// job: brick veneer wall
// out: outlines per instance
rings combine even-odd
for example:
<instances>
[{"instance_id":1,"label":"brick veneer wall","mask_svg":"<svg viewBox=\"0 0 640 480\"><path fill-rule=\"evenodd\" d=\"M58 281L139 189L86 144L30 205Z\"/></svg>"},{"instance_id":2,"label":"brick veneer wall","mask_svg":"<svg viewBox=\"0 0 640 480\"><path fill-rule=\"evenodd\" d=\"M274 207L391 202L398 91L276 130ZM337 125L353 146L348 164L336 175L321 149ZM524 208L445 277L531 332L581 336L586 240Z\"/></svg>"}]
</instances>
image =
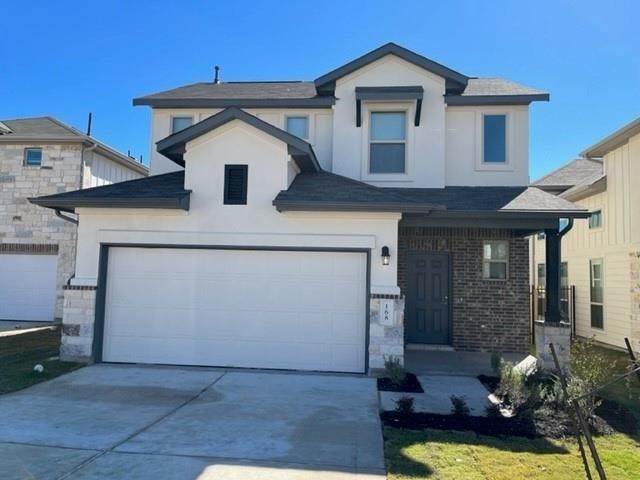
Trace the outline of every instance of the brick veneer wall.
<instances>
[{"instance_id":1,"label":"brick veneer wall","mask_svg":"<svg viewBox=\"0 0 640 480\"><path fill-rule=\"evenodd\" d=\"M452 290L450 294L452 315L451 322L453 348L467 351L493 351L527 353L530 342L529 313L529 272L528 241L510 230L466 228L441 228L401 226L399 230L398 279L402 293L406 294L406 252L446 252L450 253ZM509 244L509 262L508 281L486 280L482 278L482 246L484 240L507 240Z\"/></svg>"},{"instance_id":2,"label":"brick veneer wall","mask_svg":"<svg viewBox=\"0 0 640 480\"><path fill-rule=\"evenodd\" d=\"M75 270L76 226L55 216L54 211L28 203L28 198L70 191L80 188L82 151L80 145L66 144L52 145L34 144L0 144L0 242L3 246L0 253L45 254L57 254L58 258L55 318L63 318L63 287ZM24 151L25 147L42 147L42 166L24 166Z\"/></svg>"}]
</instances>

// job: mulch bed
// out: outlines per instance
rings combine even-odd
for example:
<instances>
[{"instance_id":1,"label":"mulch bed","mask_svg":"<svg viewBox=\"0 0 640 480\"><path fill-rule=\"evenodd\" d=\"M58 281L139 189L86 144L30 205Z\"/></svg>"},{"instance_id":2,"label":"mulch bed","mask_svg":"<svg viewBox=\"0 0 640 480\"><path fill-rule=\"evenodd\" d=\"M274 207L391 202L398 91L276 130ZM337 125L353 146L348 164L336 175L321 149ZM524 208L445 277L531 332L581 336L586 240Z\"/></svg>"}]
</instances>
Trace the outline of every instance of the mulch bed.
<instances>
[{"instance_id":1,"label":"mulch bed","mask_svg":"<svg viewBox=\"0 0 640 480\"><path fill-rule=\"evenodd\" d=\"M601 399L602 403L596 410L597 417L611 429L629 435L635 435L638 431L638 421L632 412L624 406L614 401L606 399Z\"/></svg>"},{"instance_id":2,"label":"mulch bed","mask_svg":"<svg viewBox=\"0 0 640 480\"><path fill-rule=\"evenodd\" d=\"M377 387L379 391L403 392L410 393L423 393L424 391L416 376L411 373L407 373L402 383L398 385L394 383L387 377L377 378Z\"/></svg>"},{"instance_id":3,"label":"mulch bed","mask_svg":"<svg viewBox=\"0 0 640 480\"><path fill-rule=\"evenodd\" d=\"M535 425L530 421L524 421L516 418L461 416L436 414L428 413L418 413L404 414L390 411L381 413L381 419L384 425L393 427L417 430L430 429L445 430L472 431L478 434L495 436L499 435L520 436L534 438L540 435L536 432Z\"/></svg>"}]
</instances>

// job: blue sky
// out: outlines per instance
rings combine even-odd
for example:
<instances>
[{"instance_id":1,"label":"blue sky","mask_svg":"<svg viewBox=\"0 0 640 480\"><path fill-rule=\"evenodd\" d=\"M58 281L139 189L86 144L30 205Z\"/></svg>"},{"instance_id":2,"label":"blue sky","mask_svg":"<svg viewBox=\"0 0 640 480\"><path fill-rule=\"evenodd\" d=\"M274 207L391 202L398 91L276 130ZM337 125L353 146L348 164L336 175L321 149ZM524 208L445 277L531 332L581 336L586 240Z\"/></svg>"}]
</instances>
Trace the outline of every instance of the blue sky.
<instances>
[{"instance_id":1,"label":"blue sky","mask_svg":"<svg viewBox=\"0 0 640 480\"><path fill-rule=\"evenodd\" d=\"M88 111L94 112L93 135L121 150L149 157L149 108L132 106L131 98L189 83L211 80L214 63L221 65L222 80L273 80L312 79L390 40L468 75L504 77L551 92L551 102L533 104L530 128L531 175L534 179L565 162L603 136L640 115L640 1L454 1L439 2L386 0L312 2L303 0L163 1L25 1L4 3L0 16L0 119L51 114L84 130Z\"/></svg>"}]
</instances>

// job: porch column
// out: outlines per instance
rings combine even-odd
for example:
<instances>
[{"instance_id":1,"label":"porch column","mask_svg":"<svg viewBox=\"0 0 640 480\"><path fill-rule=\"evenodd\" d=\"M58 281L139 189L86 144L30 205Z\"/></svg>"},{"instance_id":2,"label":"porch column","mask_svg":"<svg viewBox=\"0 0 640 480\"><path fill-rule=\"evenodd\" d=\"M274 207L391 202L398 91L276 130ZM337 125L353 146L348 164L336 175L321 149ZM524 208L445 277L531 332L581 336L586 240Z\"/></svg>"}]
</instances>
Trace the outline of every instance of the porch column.
<instances>
[{"instance_id":1,"label":"porch column","mask_svg":"<svg viewBox=\"0 0 640 480\"><path fill-rule=\"evenodd\" d=\"M560 303L560 274L561 252L561 236L558 230L545 230L545 237L546 257L545 261L546 271L545 299L546 303L546 307L545 322L559 324L562 318Z\"/></svg>"}]
</instances>

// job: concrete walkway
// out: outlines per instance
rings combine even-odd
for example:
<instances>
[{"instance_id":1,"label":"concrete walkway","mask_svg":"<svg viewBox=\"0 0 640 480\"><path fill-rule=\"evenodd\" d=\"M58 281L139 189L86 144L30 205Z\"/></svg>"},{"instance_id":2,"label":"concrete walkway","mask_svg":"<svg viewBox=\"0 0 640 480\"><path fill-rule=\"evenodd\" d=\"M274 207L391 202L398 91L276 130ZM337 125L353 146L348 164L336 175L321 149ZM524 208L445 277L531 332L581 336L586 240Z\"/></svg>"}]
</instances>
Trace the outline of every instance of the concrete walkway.
<instances>
[{"instance_id":1,"label":"concrete walkway","mask_svg":"<svg viewBox=\"0 0 640 480\"><path fill-rule=\"evenodd\" d=\"M452 405L450 397L453 395L464 398L472 416L485 416L486 408L490 403L488 399L489 393L477 378L465 376L431 375L419 375L418 379L425 393L412 393L380 392L381 410L386 411L395 410L396 405L395 401L404 396L408 396L414 398L414 411L419 412L433 413L447 415L451 413Z\"/></svg>"},{"instance_id":2,"label":"concrete walkway","mask_svg":"<svg viewBox=\"0 0 640 480\"><path fill-rule=\"evenodd\" d=\"M384 459L375 380L365 377L226 371L214 369L94 365L16 393L0 397L0 462L3 479L222 479L328 479L384 479Z\"/></svg>"}]
</instances>

